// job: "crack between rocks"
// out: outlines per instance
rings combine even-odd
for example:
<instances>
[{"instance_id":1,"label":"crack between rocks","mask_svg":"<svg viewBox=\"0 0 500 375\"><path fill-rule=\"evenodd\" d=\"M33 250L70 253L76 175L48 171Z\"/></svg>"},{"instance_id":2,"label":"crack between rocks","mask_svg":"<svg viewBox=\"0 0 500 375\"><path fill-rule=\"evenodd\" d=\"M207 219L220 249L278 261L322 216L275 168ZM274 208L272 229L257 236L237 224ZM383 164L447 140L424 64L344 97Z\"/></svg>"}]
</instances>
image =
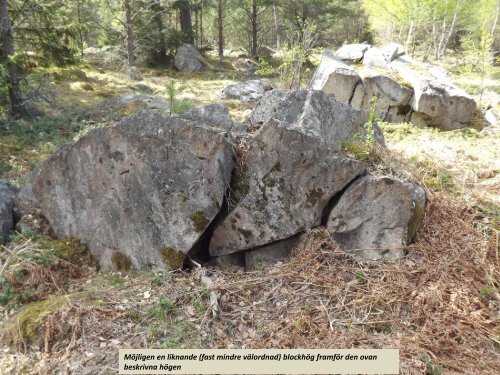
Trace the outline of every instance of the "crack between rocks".
<instances>
[{"instance_id":1,"label":"crack between rocks","mask_svg":"<svg viewBox=\"0 0 500 375\"><path fill-rule=\"evenodd\" d=\"M216 229L229 214L229 204L227 198L230 189L229 185L224 195L223 201L218 212L214 218L205 229L198 239L193 245L186 255L183 266L183 269L187 269L191 268L191 260L203 265L210 262L212 258L210 255L209 250L210 242Z\"/></svg>"},{"instance_id":2,"label":"crack between rocks","mask_svg":"<svg viewBox=\"0 0 500 375\"><path fill-rule=\"evenodd\" d=\"M337 204L345 192L356 182L363 177L367 175L367 171L363 171L352 179L344 188L339 191L330 199L328 203L323 209L321 219L321 226L327 227L327 225L330 214Z\"/></svg>"}]
</instances>

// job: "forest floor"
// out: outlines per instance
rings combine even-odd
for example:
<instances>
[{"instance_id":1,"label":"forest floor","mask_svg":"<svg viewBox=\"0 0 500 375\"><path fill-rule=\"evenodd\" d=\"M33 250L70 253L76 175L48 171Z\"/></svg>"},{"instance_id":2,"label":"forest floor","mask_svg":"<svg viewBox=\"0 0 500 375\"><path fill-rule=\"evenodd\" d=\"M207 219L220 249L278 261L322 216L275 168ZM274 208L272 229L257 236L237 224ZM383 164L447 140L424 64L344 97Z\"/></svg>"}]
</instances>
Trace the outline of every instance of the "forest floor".
<instances>
[{"instance_id":1,"label":"forest floor","mask_svg":"<svg viewBox=\"0 0 500 375\"><path fill-rule=\"evenodd\" d=\"M0 252L5 267L0 274L0 374L117 374L118 348L397 348L401 350L401 374L500 374L500 296L499 292L500 168L500 133L485 136L473 128L446 132L404 124L382 124L388 149L383 155L385 165L413 175L426 186L429 200L424 223L404 260L363 263L341 252L322 229L311 230L306 245L295 250L289 261L263 265L257 270L203 268L172 272L98 272L84 248L72 240L55 240L41 233L16 233ZM44 84L31 119L11 123L3 122L0 127L0 176L20 186L26 184L31 169L62 144L76 139L93 127L109 125L123 117L146 107L145 103L120 103L120 97L145 90L121 74L83 65L86 78L77 70L38 70L30 79ZM220 100L221 89L242 79L240 72L229 69L189 75L168 70L152 69L143 71L143 83L153 90L151 95L166 97L165 86L174 82L177 88L176 100L184 107ZM234 121L242 121L252 108L233 100L226 100ZM498 104L499 82L496 71L486 82L486 99ZM476 96L478 77L471 74L454 77ZM217 295L221 311L215 317L209 304L212 292Z\"/></svg>"}]
</instances>

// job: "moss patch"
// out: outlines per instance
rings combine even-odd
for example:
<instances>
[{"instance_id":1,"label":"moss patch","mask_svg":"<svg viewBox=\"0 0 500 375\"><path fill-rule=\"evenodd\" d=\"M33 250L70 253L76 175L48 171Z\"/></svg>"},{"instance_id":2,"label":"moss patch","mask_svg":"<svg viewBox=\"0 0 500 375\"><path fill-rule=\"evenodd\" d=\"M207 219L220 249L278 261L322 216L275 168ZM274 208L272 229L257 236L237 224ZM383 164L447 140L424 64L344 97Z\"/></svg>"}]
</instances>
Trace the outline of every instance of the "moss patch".
<instances>
[{"instance_id":1,"label":"moss patch","mask_svg":"<svg viewBox=\"0 0 500 375\"><path fill-rule=\"evenodd\" d=\"M206 227L209 223L209 220L207 219L202 211L197 211L193 213L192 213L190 217L194 225L196 232L201 233Z\"/></svg>"},{"instance_id":2,"label":"moss patch","mask_svg":"<svg viewBox=\"0 0 500 375\"><path fill-rule=\"evenodd\" d=\"M112 255L111 260L113 264L117 270L125 271L129 271L132 267L132 262L129 257L120 252L117 252Z\"/></svg>"},{"instance_id":3,"label":"moss patch","mask_svg":"<svg viewBox=\"0 0 500 375\"><path fill-rule=\"evenodd\" d=\"M46 239L40 239L38 243L40 244L43 249L52 249L55 251L55 255L64 260L80 265L88 265L96 268L98 264L87 246L74 238L65 238L56 240Z\"/></svg>"},{"instance_id":4,"label":"moss patch","mask_svg":"<svg viewBox=\"0 0 500 375\"><path fill-rule=\"evenodd\" d=\"M164 262L169 268L174 269L179 269L182 267L184 260L185 255L183 252L175 250L174 248L170 247L166 247L161 250L161 252Z\"/></svg>"},{"instance_id":5,"label":"moss patch","mask_svg":"<svg viewBox=\"0 0 500 375\"><path fill-rule=\"evenodd\" d=\"M2 335L6 342L12 343L16 346L21 344L28 345L35 343L40 335L42 327L47 317L69 302L68 298L64 296L56 296L43 301L31 303L27 305L10 321Z\"/></svg>"},{"instance_id":6,"label":"moss patch","mask_svg":"<svg viewBox=\"0 0 500 375\"><path fill-rule=\"evenodd\" d=\"M412 241L415 236L418 229L424 217L425 212L423 208L417 205L416 205L414 210L413 215L408 224L408 242Z\"/></svg>"}]
</instances>

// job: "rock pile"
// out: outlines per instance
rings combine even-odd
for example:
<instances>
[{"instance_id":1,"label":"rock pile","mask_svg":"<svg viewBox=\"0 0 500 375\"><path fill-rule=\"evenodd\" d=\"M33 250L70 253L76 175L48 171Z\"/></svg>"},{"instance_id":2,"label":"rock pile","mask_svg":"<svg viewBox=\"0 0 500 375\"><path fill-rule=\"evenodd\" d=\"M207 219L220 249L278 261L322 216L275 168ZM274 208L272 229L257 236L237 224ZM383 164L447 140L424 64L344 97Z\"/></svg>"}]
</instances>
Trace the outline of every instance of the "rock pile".
<instances>
[{"instance_id":1,"label":"rock pile","mask_svg":"<svg viewBox=\"0 0 500 375\"><path fill-rule=\"evenodd\" d=\"M94 129L75 143L63 147L34 171L29 186L41 211L59 237L74 237L87 244L103 268L180 268L188 255L200 250L219 260L241 261L249 266L288 255L291 249L303 240L302 232L323 225L345 250L360 258L374 259L400 257L412 239L423 217L426 197L422 188L393 178L369 176L363 163L349 157L341 151L342 143L363 132L367 114L329 97L322 91L300 91L274 90L265 94L249 118L252 128L260 128L254 136L250 136L245 170L235 168L234 140L230 138L232 123L226 109L218 103L198 108L179 116L164 116L153 110L140 112L108 128ZM377 140L382 143L384 138L378 129Z\"/></svg>"},{"instance_id":2,"label":"rock pile","mask_svg":"<svg viewBox=\"0 0 500 375\"><path fill-rule=\"evenodd\" d=\"M378 48L365 44L345 45L334 54L326 50L311 82L311 89L321 90L338 100L360 110L369 110L373 108L382 120L392 122L411 122L420 126L433 126L448 130L467 126L477 113L477 106L473 98L452 83L444 70L430 64L421 63L405 54L404 48L400 44L391 43L382 48Z\"/></svg>"}]
</instances>

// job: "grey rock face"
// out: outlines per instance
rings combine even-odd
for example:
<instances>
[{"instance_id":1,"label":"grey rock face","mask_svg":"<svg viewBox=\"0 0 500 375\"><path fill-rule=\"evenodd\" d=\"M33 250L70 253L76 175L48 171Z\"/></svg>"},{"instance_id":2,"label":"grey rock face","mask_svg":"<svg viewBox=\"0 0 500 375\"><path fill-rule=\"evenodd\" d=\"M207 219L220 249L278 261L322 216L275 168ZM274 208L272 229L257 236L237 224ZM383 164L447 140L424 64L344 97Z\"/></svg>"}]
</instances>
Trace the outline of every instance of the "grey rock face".
<instances>
[{"instance_id":1,"label":"grey rock face","mask_svg":"<svg viewBox=\"0 0 500 375\"><path fill-rule=\"evenodd\" d=\"M49 221L58 237L74 237L87 244L104 269L132 266L140 269L149 267L173 269L181 266L184 257L219 211L229 182L232 168L232 149L225 136L225 132L215 128L201 126L177 117L162 116L155 111L137 113L112 127L94 129L75 143L62 148L35 170L31 179L34 194L44 215Z\"/></svg>"},{"instance_id":2,"label":"grey rock face","mask_svg":"<svg viewBox=\"0 0 500 375\"><path fill-rule=\"evenodd\" d=\"M361 78L354 69L334 56L329 51L325 50L323 54L322 59L310 83L310 88L314 90L320 90L333 97L341 102L349 104L354 93L356 86L361 82Z\"/></svg>"},{"instance_id":3,"label":"grey rock face","mask_svg":"<svg viewBox=\"0 0 500 375\"><path fill-rule=\"evenodd\" d=\"M355 134L364 134L364 125L367 120L367 112L354 110L350 106L329 97L322 91L310 90L293 91L289 90L272 90L261 99L248 119L253 126L261 125L270 119L274 119L297 128L314 137L327 146L335 150L339 150L342 142L352 139ZM379 143L384 144L383 136L379 128L375 125L375 137Z\"/></svg>"},{"instance_id":4,"label":"grey rock face","mask_svg":"<svg viewBox=\"0 0 500 375\"><path fill-rule=\"evenodd\" d=\"M294 236L287 239L266 245L257 249L246 251L244 255L246 268L254 268L265 267L269 263L288 258L291 254L293 249L297 247L307 236L303 233L298 235Z\"/></svg>"},{"instance_id":5,"label":"grey rock face","mask_svg":"<svg viewBox=\"0 0 500 375\"><path fill-rule=\"evenodd\" d=\"M404 121L405 117L411 109L408 105L413 94L413 90L397 82L393 77L382 74L370 68L365 68L359 73L362 77L362 82L357 86L351 101L351 106L356 109L365 110L370 110L372 105L372 100L376 99L375 108L379 117L385 120L392 119L395 121L401 119ZM399 117L396 116L403 115Z\"/></svg>"},{"instance_id":6,"label":"grey rock face","mask_svg":"<svg viewBox=\"0 0 500 375\"><path fill-rule=\"evenodd\" d=\"M175 67L179 70L185 72L202 72L204 69L204 67L200 60L202 57L201 53L198 51L194 45L183 43L177 50L175 57Z\"/></svg>"},{"instance_id":7,"label":"grey rock face","mask_svg":"<svg viewBox=\"0 0 500 375\"><path fill-rule=\"evenodd\" d=\"M371 46L368 44L349 44L343 46L335 52L334 56L341 60L351 64L359 62L363 59L364 54Z\"/></svg>"},{"instance_id":8,"label":"grey rock face","mask_svg":"<svg viewBox=\"0 0 500 375\"><path fill-rule=\"evenodd\" d=\"M0 180L0 243L4 243L8 238L10 232L13 228L14 222L13 215L13 211L14 203L17 191L17 188L6 181Z\"/></svg>"},{"instance_id":9,"label":"grey rock face","mask_svg":"<svg viewBox=\"0 0 500 375\"><path fill-rule=\"evenodd\" d=\"M37 200L33 193L31 183L26 184L18 193L15 198L14 207L14 214L16 220L20 220L23 216L35 213L39 210L39 205Z\"/></svg>"},{"instance_id":10,"label":"grey rock face","mask_svg":"<svg viewBox=\"0 0 500 375\"><path fill-rule=\"evenodd\" d=\"M233 122L231 118L228 110L223 103L215 103L207 105L195 107L188 111L181 114L180 117L190 121L198 125L208 126L223 129L227 131L233 127Z\"/></svg>"},{"instance_id":11,"label":"grey rock face","mask_svg":"<svg viewBox=\"0 0 500 375\"><path fill-rule=\"evenodd\" d=\"M352 184L342 195L330 214L328 221L327 228L330 234L343 250L363 259L398 258L403 256L407 245L411 242L424 216L425 206L425 192L421 187L389 177L364 176Z\"/></svg>"},{"instance_id":12,"label":"grey rock face","mask_svg":"<svg viewBox=\"0 0 500 375\"><path fill-rule=\"evenodd\" d=\"M341 141L354 134L352 109L337 102L331 101L324 93L316 91L289 92L290 101L301 101L302 105L296 108L289 106L285 107L297 112L296 121L284 122L279 118L291 119L278 109L272 119L268 120L253 139L248 156L249 193L224 220L215 231L210 244L210 254L216 256L228 254L257 247L290 237L308 228L318 226L321 222L323 211L331 198L364 170L362 163L334 153L334 149L339 149ZM298 111L302 108L300 117ZM335 106L336 110L330 110Z\"/></svg>"},{"instance_id":13,"label":"grey rock face","mask_svg":"<svg viewBox=\"0 0 500 375\"><path fill-rule=\"evenodd\" d=\"M417 61L406 55L403 47L395 43L390 43L382 48L371 47L363 51L363 45L347 45L338 50L335 56L343 56L347 61L351 53L357 58L362 54L363 67L358 66L354 67L347 65L326 50L311 82L311 88L321 90L342 102L350 104L354 108L360 110L370 110L370 104L373 98L377 98L376 110L379 117L386 121L398 122L410 121L419 126L433 126L445 129L454 129L467 126L477 114L477 105L471 97L451 82L444 69Z\"/></svg>"},{"instance_id":14,"label":"grey rock face","mask_svg":"<svg viewBox=\"0 0 500 375\"><path fill-rule=\"evenodd\" d=\"M412 59L406 58L398 58L391 63L391 68L398 72L405 82L409 82L413 88L414 93L410 102L412 109L416 112L424 114L427 118L427 125L436 126L445 129L454 129L466 126L473 118L477 110L477 106L473 98L455 85L445 77L441 69L434 69L428 64L421 64Z\"/></svg>"},{"instance_id":15,"label":"grey rock face","mask_svg":"<svg viewBox=\"0 0 500 375\"><path fill-rule=\"evenodd\" d=\"M373 47L367 51L364 55L363 61L363 65L371 67L377 67L386 68L390 62L391 61L386 58L386 55L384 55L384 51L382 49L375 47Z\"/></svg>"},{"instance_id":16,"label":"grey rock face","mask_svg":"<svg viewBox=\"0 0 500 375\"><path fill-rule=\"evenodd\" d=\"M272 90L271 83L267 80L250 80L247 81L231 85L223 89L222 94L222 98L229 99L237 99L246 102L257 101L268 91Z\"/></svg>"},{"instance_id":17,"label":"grey rock face","mask_svg":"<svg viewBox=\"0 0 500 375\"><path fill-rule=\"evenodd\" d=\"M382 49L382 53L384 57L387 62L391 62L397 58L401 56L405 55L405 51L404 47L400 44L396 43L387 43Z\"/></svg>"}]
</instances>

